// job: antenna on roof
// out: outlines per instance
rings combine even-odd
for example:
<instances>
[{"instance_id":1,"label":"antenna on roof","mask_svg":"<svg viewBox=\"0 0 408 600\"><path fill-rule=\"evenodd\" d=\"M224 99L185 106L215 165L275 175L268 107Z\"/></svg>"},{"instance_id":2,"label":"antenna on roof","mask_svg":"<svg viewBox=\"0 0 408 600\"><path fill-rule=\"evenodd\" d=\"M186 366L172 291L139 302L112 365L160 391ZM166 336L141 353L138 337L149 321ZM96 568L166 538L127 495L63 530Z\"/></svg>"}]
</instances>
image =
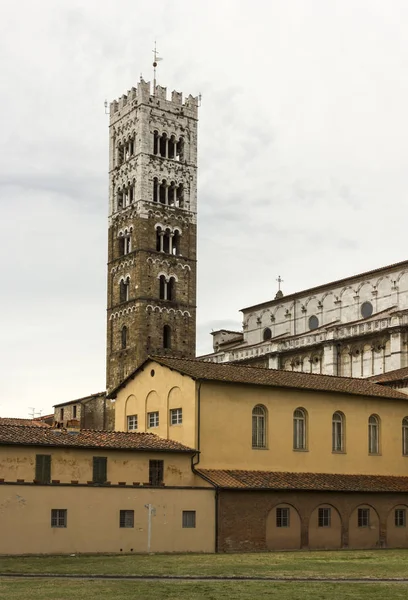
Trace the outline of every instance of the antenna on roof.
<instances>
[{"instance_id":1,"label":"antenna on roof","mask_svg":"<svg viewBox=\"0 0 408 600\"><path fill-rule=\"evenodd\" d=\"M156 73L157 63L162 60L164 60L162 58L158 56L158 54L156 46L156 40L155 43L153 52L154 56L153 67L153 75L154 73L153 82L153 96L155 96L156 88Z\"/></svg>"}]
</instances>

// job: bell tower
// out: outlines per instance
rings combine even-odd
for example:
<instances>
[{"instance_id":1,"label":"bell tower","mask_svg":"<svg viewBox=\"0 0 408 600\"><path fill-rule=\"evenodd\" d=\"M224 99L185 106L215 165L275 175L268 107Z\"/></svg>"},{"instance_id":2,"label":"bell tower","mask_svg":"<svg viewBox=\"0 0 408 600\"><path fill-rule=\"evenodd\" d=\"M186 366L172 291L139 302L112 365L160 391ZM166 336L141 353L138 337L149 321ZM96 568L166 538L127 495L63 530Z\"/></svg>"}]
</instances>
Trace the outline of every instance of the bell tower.
<instances>
[{"instance_id":1,"label":"bell tower","mask_svg":"<svg viewBox=\"0 0 408 600\"><path fill-rule=\"evenodd\" d=\"M142 81L110 106L109 204L108 277L107 315L107 391L113 389L151 354L194 357L196 329L196 222L197 188L197 137L198 99L190 95L183 101L181 93L173 91L169 100L165 88L158 85L151 91L149 82Z\"/></svg>"}]
</instances>

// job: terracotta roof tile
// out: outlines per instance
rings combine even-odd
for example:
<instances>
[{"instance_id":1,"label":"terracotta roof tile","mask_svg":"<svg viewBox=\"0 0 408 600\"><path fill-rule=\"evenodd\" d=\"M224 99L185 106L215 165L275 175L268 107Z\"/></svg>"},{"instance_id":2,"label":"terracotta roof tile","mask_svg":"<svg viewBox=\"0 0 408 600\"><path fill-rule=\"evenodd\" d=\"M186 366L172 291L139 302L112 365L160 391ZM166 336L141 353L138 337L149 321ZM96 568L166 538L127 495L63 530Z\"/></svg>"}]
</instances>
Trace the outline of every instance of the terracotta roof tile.
<instances>
[{"instance_id":1,"label":"terracotta roof tile","mask_svg":"<svg viewBox=\"0 0 408 600\"><path fill-rule=\"evenodd\" d=\"M0 445L18 445L85 448L97 448L121 450L163 451L193 453L194 450L174 441L161 438L154 434L148 433L119 432L111 431L81 430L73 432L69 432L63 429L55 429L47 427L8 425L0 423Z\"/></svg>"},{"instance_id":2,"label":"terracotta roof tile","mask_svg":"<svg viewBox=\"0 0 408 600\"><path fill-rule=\"evenodd\" d=\"M407 395L393 389L377 385L364 379L348 378L271 369L227 363L213 363L201 360L169 357L153 357L149 358L164 366L196 379L256 385L310 390L315 391L324 391L372 397L379 397L403 400L408 403ZM133 377L143 365L134 371L117 389L111 392L111 397Z\"/></svg>"},{"instance_id":3,"label":"terracotta roof tile","mask_svg":"<svg viewBox=\"0 0 408 600\"><path fill-rule=\"evenodd\" d=\"M369 381L377 383L385 383L399 381L403 380L408 379L408 367L402 367L404 368L397 369L389 372L374 376L368 378Z\"/></svg>"},{"instance_id":4,"label":"terracotta roof tile","mask_svg":"<svg viewBox=\"0 0 408 600\"><path fill-rule=\"evenodd\" d=\"M253 489L323 491L350 492L408 492L408 477L368 475L350 475L314 473L272 472L236 470L213 470L201 469L197 471L218 487L226 489Z\"/></svg>"},{"instance_id":5,"label":"terracotta roof tile","mask_svg":"<svg viewBox=\"0 0 408 600\"><path fill-rule=\"evenodd\" d=\"M43 427L47 428L50 427L48 424L39 420L30 419L16 418L12 418L0 417L0 425L15 425L35 427Z\"/></svg>"}]
</instances>

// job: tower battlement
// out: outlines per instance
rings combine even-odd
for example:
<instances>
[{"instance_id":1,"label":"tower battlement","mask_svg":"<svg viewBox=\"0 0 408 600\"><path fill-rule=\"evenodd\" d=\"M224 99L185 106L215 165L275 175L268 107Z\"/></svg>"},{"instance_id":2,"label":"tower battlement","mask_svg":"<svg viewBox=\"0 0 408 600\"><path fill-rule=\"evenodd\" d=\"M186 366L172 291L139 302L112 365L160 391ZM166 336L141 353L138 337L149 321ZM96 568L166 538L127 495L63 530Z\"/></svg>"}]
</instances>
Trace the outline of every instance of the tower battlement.
<instances>
[{"instance_id":1,"label":"tower battlement","mask_svg":"<svg viewBox=\"0 0 408 600\"><path fill-rule=\"evenodd\" d=\"M131 111L136 105L147 104L164 109L172 112L176 111L181 113L188 117L198 119L198 97L195 97L190 94L185 98L183 104L183 96L181 92L176 91L172 91L170 100L167 97L167 88L156 84L155 94L151 94L151 82L146 82L141 79L136 88L132 87L128 92L110 103L110 111L111 123L123 117L126 113Z\"/></svg>"}]
</instances>

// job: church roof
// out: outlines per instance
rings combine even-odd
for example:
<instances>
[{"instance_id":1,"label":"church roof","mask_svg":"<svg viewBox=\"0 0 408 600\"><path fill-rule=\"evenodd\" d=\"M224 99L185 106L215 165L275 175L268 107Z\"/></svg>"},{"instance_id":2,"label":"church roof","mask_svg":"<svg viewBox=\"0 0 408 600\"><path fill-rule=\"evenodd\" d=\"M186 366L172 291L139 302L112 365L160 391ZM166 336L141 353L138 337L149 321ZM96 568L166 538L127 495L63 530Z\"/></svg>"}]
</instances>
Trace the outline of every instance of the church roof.
<instances>
[{"instance_id":1,"label":"church roof","mask_svg":"<svg viewBox=\"0 0 408 600\"><path fill-rule=\"evenodd\" d=\"M165 451L187 453L196 453L193 449L171 440L164 439L152 433L143 433L108 431L82 430L71 432L61 429L56 429L45 426L33 426L9 425L0 423L0 446L5 445L30 446L63 447L98 449L151 451L158 452Z\"/></svg>"},{"instance_id":2,"label":"church roof","mask_svg":"<svg viewBox=\"0 0 408 600\"><path fill-rule=\"evenodd\" d=\"M107 397L115 397L118 391L128 383L150 361L154 361L161 365L198 380L218 381L222 382L275 387L350 394L364 396L390 398L402 400L408 403L407 395L391 388L384 387L363 379L341 377L263 368L226 363L213 363L202 360L170 357L157 357L151 356L116 388Z\"/></svg>"},{"instance_id":3,"label":"church roof","mask_svg":"<svg viewBox=\"0 0 408 600\"><path fill-rule=\"evenodd\" d=\"M324 284L280 297L257 304L241 309L241 312L251 311L257 309L259 309L274 304L301 296L323 291L334 286L345 285L353 282L362 278L382 273L389 270L404 268L408 268L408 261L402 261L387 266L368 271L337 280Z\"/></svg>"},{"instance_id":4,"label":"church roof","mask_svg":"<svg viewBox=\"0 0 408 600\"><path fill-rule=\"evenodd\" d=\"M396 476L362 475L315 473L281 472L234 470L215 470L199 469L198 473L218 488L241 490L245 489L299 491L368 492L408 492L408 477Z\"/></svg>"},{"instance_id":5,"label":"church roof","mask_svg":"<svg viewBox=\"0 0 408 600\"><path fill-rule=\"evenodd\" d=\"M404 367L399 369L393 370L379 375L373 376L368 378L369 381L381 384L397 382L398 381L408 380L408 367Z\"/></svg>"}]
</instances>

